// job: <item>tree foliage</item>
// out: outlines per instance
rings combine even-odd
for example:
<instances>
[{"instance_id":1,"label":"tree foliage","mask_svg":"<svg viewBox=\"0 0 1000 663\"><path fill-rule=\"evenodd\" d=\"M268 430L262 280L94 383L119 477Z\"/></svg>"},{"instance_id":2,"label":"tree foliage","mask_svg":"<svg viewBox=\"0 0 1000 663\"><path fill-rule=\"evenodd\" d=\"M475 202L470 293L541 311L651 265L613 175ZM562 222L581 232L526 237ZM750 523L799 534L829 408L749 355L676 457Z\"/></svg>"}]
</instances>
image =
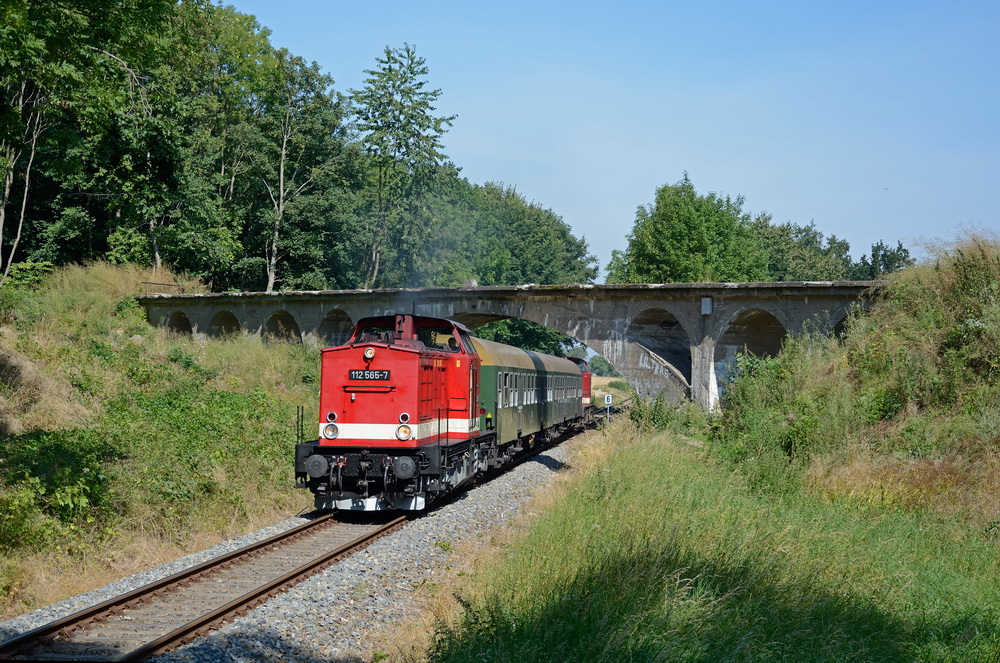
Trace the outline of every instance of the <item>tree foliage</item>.
<instances>
[{"instance_id":1,"label":"tree foliage","mask_svg":"<svg viewBox=\"0 0 1000 663\"><path fill-rule=\"evenodd\" d=\"M776 225L765 211L752 216L741 208L745 199L712 193L699 196L686 173L680 182L658 188L653 204L639 207L626 250L613 252L608 269L608 281L614 283L736 281L794 281L869 280L912 264L908 251L900 242L893 250L880 241L872 247L871 255L852 263L849 243L832 235L827 237L811 222L803 227L790 221Z\"/></svg>"},{"instance_id":2,"label":"tree foliage","mask_svg":"<svg viewBox=\"0 0 1000 663\"><path fill-rule=\"evenodd\" d=\"M343 96L318 65L270 44L269 33L251 16L206 0L0 0L0 275L23 260L63 264L99 259L173 268L206 280L214 290L258 290L457 285L470 278L489 283L592 281L596 274L593 258L558 216L501 185L471 185L447 159L441 140L455 117L435 113L441 91L428 86L429 66L410 44L383 50L362 89Z\"/></svg>"},{"instance_id":3,"label":"tree foliage","mask_svg":"<svg viewBox=\"0 0 1000 663\"><path fill-rule=\"evenodd\" d=\"M362 287L371 288L377 283L386 249L418 245L425 231L425 216L421 214L419 208L439 168L446 164L441 138L456 116L436 117L432 114L441 90L426 90L428 69L424 58L417 56L414 46L405 43L402 48L394 49L387 46L375 69L365 71L369 76L362 89L351 91L358 118L357 129L363 133L362 144L372 159L375 201L365 233L368 238L367 272ZM412 251L392 251L393 263L405 273L412 269Z\"/></svg>"},{"instance_id":4,"label":"tree foliage","mask_svg":"<svg viewBox=\"0 0 1000 663\"><path fill-rule=\"evenodd\" d=\"M143 68L158 51L156 36L168 17L172 4L167 0L101 0L54 2L31 0L5 0L0 6L0 181L0 264L3 268L0 285L19 254L22 239L32 221L32 195L38 168L47 166L40 158L46 139L62 117L71 112L80 122L88 120L88 114L105 112L108 103L116 103L120 113L149 112ZM16 222L11 236L8 220Z\"/></svg>"},{"instance_id":5,"label":"tree foliage","mask_svg":"<svg viewBox=\"0 0 1000 663\"><path fill-rule=\"evenodd\" d=\"M896 248L889 248L884 242L880 241L871 246L870 255L862 255L859 261L851 266L850 278L856 280L874 280L884 275L893 273L914 264L914 260L910 256L909 251L898 241Z\"/></svg>"},{"instance_id":6,"label":"tree foliage","mask_svg":"<svg viewBox=\"0 0 1000 663\"><path fill-rule=\"evenodd\" d=\"M618 371L613 367L609 361L602 356L598 355L590 359L588 363L591 370L594 375L609 377L621 377Z\"/></svg>"},{"instance_id":7,"label":"tree foliage","mask_svg":"<svg viewBox=\"0 0 1000 663\"><path fill-rule=\"evenodd\" d=\"M683 179L674 185L666 185L657 189L654 204L639 207L626 251L614 251L608 269L608 281L614 283L732 281L757 281L766 279L766 257L758 239L752 231L750 216L742 210L743 198L722 197L714 193L699 196L686 172Z\"/></svg>"},{"instance_id":8,"label":"tree foliage","mask_svg":"<svg viewBox=\"0 0 1000 663\"><path fill-rule=\"evenodd\" d=\"M577 345L576 341L550 328L523 319L505 319L482 326L475 331L475 335L485 339L529 349L557 356L565 356L568 350Z\"/></svg>"},{"instance_id":9,"label":"tree foliage","mask_svg":"<svg viewBox=\"0 0 1000 663\"><path fill-rule=\"evenodd\" d=\"M848 243L833 236L827 238L811 223L806 226L800 226L790 222L774 225L770 223L770 216L762 214L753 221L753 228L768 258L767 281L818 281L847 279L852 265Z\"/></svg>"}]
</instances>

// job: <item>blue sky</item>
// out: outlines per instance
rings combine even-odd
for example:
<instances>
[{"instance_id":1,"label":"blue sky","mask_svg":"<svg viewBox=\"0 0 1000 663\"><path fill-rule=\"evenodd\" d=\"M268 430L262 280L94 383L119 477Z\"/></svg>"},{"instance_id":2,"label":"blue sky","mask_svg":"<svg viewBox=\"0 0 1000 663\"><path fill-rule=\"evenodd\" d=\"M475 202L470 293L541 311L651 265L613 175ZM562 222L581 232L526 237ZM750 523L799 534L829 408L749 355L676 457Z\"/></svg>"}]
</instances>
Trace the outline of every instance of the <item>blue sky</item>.
<instances>
[{"instance_id":1,"label":"blue sky","mask_svg":"<svg viewBox=\"0 0 1000 663\"><path fill-rule=\"evenodd\" d=\"M471 182L501 181L561 216L578 236L585 236L604 271L613 249L624 249L639 205L651 203L657 186L678 182L686 170L698 191L745 196L744 210L771 212L775 222L815 223L822 232L849 240L855 259L881 239L893 245L900 239L914 251L918 242L953 239L963 226L1000 230L996 196L1000 181L1000 3L994 2L727 2L503 2L351 2L311 0L239 0L230 4L272 30L271 42L317 63L335 78L337 90L359 89L385 47L411 43L428 64L430 86L442 89L437 112L458 117L444 138L445 152Z\"/></svg>"}]
</instances>

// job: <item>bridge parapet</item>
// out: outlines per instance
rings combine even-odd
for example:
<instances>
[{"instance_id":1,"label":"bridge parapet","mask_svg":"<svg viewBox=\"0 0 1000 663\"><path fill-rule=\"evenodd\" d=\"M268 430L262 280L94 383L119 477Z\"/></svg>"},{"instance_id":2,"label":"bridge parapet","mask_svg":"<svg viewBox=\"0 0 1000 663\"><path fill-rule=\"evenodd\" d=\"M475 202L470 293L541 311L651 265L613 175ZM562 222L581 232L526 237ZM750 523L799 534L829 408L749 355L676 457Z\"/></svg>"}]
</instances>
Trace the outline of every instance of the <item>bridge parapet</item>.
<instances>
[{"instance_id":1,"label":"bridge parapet","mask_svg":"<svg viewBox=\"0 0 1000 663\"><path fill-rule=\"evenodd\" d=\"M843 322L849 311L874 284L870 282L822 282L486 286L478 287L178 295L147 295L138 297L151 323L197 336L218 336L234 333L275 336L327 345L344 341L353 323L366 316L405 313L452 318L473 328L504 318L519 318L542 324L579 340L606 358L641 394L662 394L671 399L692 398L709 409L717 406L725 376L738 352L746 348L760 355L776 354L785 335L810 327L827 332Z\"/></svg>"}]
</instances>

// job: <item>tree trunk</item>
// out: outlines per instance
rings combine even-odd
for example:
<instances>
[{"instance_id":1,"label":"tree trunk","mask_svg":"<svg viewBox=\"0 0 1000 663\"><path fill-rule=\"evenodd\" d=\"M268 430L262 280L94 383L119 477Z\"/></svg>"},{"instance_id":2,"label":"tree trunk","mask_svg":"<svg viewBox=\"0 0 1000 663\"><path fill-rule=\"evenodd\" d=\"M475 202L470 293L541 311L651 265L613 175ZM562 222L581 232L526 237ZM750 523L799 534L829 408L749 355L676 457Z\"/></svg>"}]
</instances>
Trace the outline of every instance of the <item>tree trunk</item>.
<instances>
[{"instance_id":1,"label":"tree trunk","mask_svg":"<svg viewBox=\"0 0 1000 663\"><path fill-rule=\"evenodd\" d=\"M271 197L275 208L275 213L272 236L268 250L267 281L266 292L273 292L276 281L276 272L278 253L278 244L285 205L285 167L287 155L289 136L290 132L286 130L283 135L279 157L278 180L278 187L277 198L272 193Z\"/></svg>"},{"instance_id":2,"label":"tree trunk","mask_svg":"<svg viewBox=\"0 0 1000 663\"><path fill-rule=\"evenodd\" d=\"M0 287L4 284L8 276L22 234L30 185L30 177L37 146L37 141L43 130L41 112L36 109L29 120L31 136L28 162L25 169L22 201L16 235L10 250L3 273L0 277Z\"/></svg>"}]
</instances>

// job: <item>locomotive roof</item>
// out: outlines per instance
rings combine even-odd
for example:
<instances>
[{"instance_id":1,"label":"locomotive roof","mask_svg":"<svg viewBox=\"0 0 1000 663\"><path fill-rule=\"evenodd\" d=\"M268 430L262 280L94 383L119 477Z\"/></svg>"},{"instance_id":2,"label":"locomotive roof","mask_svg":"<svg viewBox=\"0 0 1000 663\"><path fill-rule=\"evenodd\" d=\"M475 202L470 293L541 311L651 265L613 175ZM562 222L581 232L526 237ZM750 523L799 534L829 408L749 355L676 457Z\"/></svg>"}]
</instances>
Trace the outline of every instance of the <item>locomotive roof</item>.
<instances>
[{"instance_id":1,"label":"locomotive roof","mask_svg":"<svg viewBox=\"0 0 1000 663\"><path fill-rule=\"evenodd\" d=\"M423 316L408 314L386 314L388 315L366 317L358 320L354 327L365 326L389 326L393 324L398 316L411 318L416 326L422 327L446 324L453 326L468 333L473 333L466 326L459 322L449 319L430 316Z\"/></svg>"}]
</instances>

